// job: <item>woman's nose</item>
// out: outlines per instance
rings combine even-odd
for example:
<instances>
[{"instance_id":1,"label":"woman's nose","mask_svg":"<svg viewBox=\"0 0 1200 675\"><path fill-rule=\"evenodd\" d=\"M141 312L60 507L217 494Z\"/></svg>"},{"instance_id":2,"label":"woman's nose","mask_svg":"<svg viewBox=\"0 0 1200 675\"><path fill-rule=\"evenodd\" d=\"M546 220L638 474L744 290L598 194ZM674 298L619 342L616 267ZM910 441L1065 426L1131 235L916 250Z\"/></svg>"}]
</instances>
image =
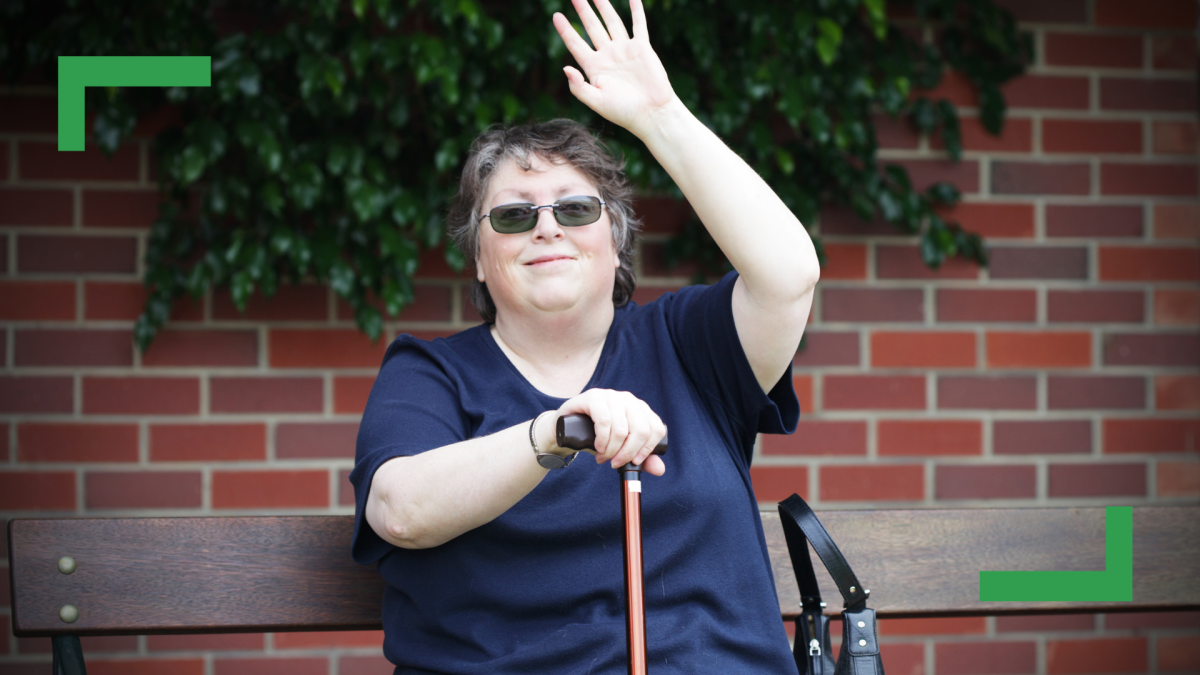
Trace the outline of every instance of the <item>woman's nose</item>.
<instances>
[{"instance_id":1,"label":"woman's nose","mask_svg":"<svg viewBox=\"0 0 1200 675\"><path fill-rule=\"evenodd\" d=\"M535 236L540 236L544 238L553 238L563 235L559 224L556 220L552 206L543 206L538 208L536 224L534 230Z\"/></svg>"}]
</instances>

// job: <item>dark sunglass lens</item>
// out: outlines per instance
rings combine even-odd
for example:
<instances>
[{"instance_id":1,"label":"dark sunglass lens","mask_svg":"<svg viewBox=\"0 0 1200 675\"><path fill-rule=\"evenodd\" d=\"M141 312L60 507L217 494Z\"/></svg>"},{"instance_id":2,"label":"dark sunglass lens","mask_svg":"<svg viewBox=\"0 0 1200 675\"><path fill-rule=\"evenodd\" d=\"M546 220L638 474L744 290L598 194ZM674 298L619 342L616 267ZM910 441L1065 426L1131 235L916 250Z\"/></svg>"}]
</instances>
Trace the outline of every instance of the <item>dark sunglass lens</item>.
<instances>
[{"instance_id":1,"label":"dark sunglass lens","mask_svg":"<svg viewBox=\"0 0 1200 675\"><path fill-rule=\"evenodd\" d=\"M557 204L556 214L560 223L569 226L579 226L596 222L599 218L601 206L599 199L592 197L579 197L560 200Z\"/></svg>"},{"instance_id":2,"label":"dark sunglass lens","mask_svg":"<svg viewBox=\"0 0 1200 675\"><path fill-rule=\"evenodd\" d=\"M529 230L536 217L532 205L526 204L518 205L508 205L497 207L490 212L490 219L495 230L502 233L514 233Z\"/></svg>"}]
</instances>

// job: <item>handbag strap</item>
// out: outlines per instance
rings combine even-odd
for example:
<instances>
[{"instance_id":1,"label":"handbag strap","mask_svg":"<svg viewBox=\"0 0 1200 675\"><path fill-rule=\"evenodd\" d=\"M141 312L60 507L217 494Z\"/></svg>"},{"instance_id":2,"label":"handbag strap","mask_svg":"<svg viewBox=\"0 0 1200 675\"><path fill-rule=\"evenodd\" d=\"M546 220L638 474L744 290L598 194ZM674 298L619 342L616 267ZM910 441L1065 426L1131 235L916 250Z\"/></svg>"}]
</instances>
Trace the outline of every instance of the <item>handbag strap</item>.
<instances>
[{"instance_id":1,"label":"handbag strap","mask_svg":"<svg viewBox=\"0 0 1200 675\"><path fill-rule=\"evenodd\" d=\"M806 545L809 541L826 567L844 599L846 609L858 610L865 606L869 592L863 588L838 548L806 502L798 494L794 494L778 505L791 559L801 588L802 603L808 611L811 597L819 608L820 598L813 569Z\"/></svg>"}]
</instances>

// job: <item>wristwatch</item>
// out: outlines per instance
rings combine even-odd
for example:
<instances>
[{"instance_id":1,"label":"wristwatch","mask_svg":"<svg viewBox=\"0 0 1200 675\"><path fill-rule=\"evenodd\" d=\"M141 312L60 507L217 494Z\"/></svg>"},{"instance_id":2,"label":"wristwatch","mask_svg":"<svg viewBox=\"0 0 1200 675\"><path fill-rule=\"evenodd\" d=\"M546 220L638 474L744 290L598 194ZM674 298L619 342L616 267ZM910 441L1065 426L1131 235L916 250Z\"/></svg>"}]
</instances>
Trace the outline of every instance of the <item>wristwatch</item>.
<instances>
[{"instance_id":1,"label":"wristwatch","mask_svg":"<svg viewBox=\"0 0 1200 675\"><path fill-rule=\"evenodd\" d=\"M569 465L579 453L575 452L565 458L552 453L543 453L539 451L536 440L535 433L536 424L540 417L554 411L544 411L531 421L529 433L530 443L539 465L546 469L562 469Z\"/></svg>"}]
</instances>

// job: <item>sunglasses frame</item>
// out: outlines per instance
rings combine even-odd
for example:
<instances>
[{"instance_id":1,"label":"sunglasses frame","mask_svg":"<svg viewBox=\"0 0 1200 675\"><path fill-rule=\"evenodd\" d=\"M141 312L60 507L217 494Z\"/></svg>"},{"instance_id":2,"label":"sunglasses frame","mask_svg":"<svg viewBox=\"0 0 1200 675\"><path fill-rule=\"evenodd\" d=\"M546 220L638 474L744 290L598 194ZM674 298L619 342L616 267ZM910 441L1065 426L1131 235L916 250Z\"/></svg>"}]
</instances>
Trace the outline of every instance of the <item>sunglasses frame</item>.
<instances>
[{"instance_id":1,"label":"sunglasses frame","mask_svg":"<svg viewBox=\"0 0 1200 675\"><path fill-rule=\"evenodd\" d=\"M505 234L514 234L527 232L534 229L541 209L550 208L557 223L565 227L580 227L598 222L606 203L598 197L587 195L572 195L558 200L552 204L539 206L529 203L519 203L505 204L495 207L488 213L481 216L479 222L486 218L491 219L492 229L498 233ZM560 216L560 209L564 200L581 199L594 200L600 207L595 220L585 223L572 224L563 222ZM496 228L495 220L491 218L498 210L516 207L526 207L530 209L533 216L523 221L528 223L528 227L518 230L501 230Z\"/></svg>"}]
</instances>

